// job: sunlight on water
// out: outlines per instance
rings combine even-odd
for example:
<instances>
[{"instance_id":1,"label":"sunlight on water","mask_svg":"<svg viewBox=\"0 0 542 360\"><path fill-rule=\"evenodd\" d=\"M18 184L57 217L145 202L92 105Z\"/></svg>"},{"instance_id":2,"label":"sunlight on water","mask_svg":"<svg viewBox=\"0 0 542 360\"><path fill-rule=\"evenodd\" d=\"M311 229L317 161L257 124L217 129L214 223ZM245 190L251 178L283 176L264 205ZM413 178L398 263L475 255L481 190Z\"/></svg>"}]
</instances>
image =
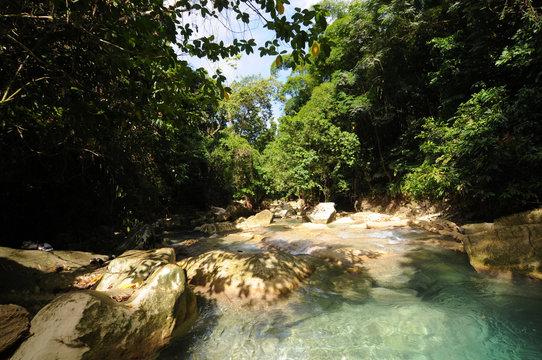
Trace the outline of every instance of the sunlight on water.
<instances>
[{"instance_id":1,"label":"sunlight on water","mask_svg":"<svg viewBox=\"0 0 542 360\"><path fill-rule=\"evenodd\" d=\"M403 273L399 281L390 283L394 286L383 286L368 275L346 280L340 272L323 266L311 277L310 281L287 302L271 306L265 309L219 309L210 303L202 302L200 318L190 334L172 344L160 354L159 359L427 359L534 359L542 359L542 285L526 280L499 280L475 273L469 265L465 255L430 246L417 246L407 249L400 263ZM371 237L402 242L408 237L419 239L421 233L382 230L372 232Z\"/></svg>"}]
</instances>

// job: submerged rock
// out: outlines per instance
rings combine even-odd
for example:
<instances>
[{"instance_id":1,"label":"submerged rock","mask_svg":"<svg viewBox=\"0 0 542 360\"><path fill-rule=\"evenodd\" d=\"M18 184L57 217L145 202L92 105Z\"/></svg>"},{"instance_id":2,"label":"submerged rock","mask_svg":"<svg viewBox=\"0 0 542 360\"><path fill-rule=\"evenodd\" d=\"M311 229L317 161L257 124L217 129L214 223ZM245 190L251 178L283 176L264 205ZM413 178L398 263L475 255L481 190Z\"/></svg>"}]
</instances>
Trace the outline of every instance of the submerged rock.
<instances>
[{"instance_id":1,"label":"submerged rock","mask_svg":"<svg viewBox=\"0 0 542 360\"><path fill-rule=\"evenodd\" d=\"M277 239L263 238L259 245L263 249L284 251L290 253L298 255L298 254L309 255L316 258L324 260L327 264L332 266L357 268L362 267L364 261L364 257L370 257L374 258L380 256L376 252L345 247L336 244L332 245L321 241L299 240L289 242L282 239Z\"/></svg>"},{"instance_id":2,"label":"submerged rock","mask_svg":"<svg viewBox=\"0 0 542 360\"><path fill-rule=\"evenodd\" d=\"M521 213L498 219L494 223L472 224L463 226L466 235L464 242L465 249L468 254L472 266L478 271L505 272L519 273L542 279L542 208L532 211Z\"/></svg>"},{"instance_id":3,"label":"submerged rock","mask_svg":"<svg viewBox=\"0 0 542 360\"><path fill-rule=\"evenodd\" d=\"M320 224L327 224L333 221L336 215L335 204L331 202L325 203L320 203L307 213L306 215L310 222Z\"/></svg>"},{"instance_id":4,"label":"submerged rock","mask_svg":"<svg viewBox=\"0 0 542 360\"><path fill-rule=\"evenodd\" d=\"M315 245L307 248L307 253L313 256L321 259L325 261L330 265L335 266L341 266L348 267L351 269L357 269L362 267L364 261L364 257L378 257L378 254L369 251L356 249L335 247L331 246L319 246Z\"/></svg>"},{"instance_id":5,"label":"submerged rock","mask_svg":"<svg viewBox=\"0 0 542 360\"><path fill-rule=\"evenodd\" d=\"M232 300L239 300L244 303L271 302L287 295L299 287L305 279L315 270L311 261L304 257L296 256L280 251L270 251L255 253L244 253L215 250L193 258L184 259L176 264L186 269L190 284L194 286L196 291L212 298L226 298Z\"/></svg>"},{"instance_id":6,"label":"submerged rock","mask_svg":"<svg viewBox=\"0 0 542 360\"><path fill-rule=\"evenodd\" d=\"M455 241L446 239L431 238L423 241L425 243L430 243L446 249L451 250L456 252L465 253L464 245L460 242Z\"/></svg>"},{"instance_id":7,"label":"submerged rock","mask_svg":"<svg viewBox=\"0 0 542 360\"><path fill-rule=\"evenodd\" d=\"M160 249L152 251L131 251L112 261L98 288L107 288L109 291L83 291L68 293L58 297L39 312L32 321L31 330L32 336L24 342L11 359L101 359L105 358L134 359L148 358L161 347L169 342L170 338L183 333L196 313L195 296L186 285L185 271L175 264L172 249ZM119 301L114 295L122 288L130 291ZM134 283L126 282L137 279Z\"/></svg>"},{"instance_id":8,"label":"submerged rock","mask_svg":"<svg viewBox=\"0 0 542 360\"><path fill-rule=\"evenodd\" d=\"M233 223L229 222L217 222L219 223L205 224L204 224L194 229L196 231L200 231L206 234L210 235L219 233L223 233L237 230L237 226Z\"/></svg>"},{"instance_id":9,"label":"submerged rock","mask_svg":"<svg viewBox=\"0 0 542 360\"><path fill-rule=\"evenodd\" d=\"M0 305L0 355L13 346L27 335L30 324L28 311L24 308L20 306L12 304L7 305Z\"/></svg>"}]
</instances>

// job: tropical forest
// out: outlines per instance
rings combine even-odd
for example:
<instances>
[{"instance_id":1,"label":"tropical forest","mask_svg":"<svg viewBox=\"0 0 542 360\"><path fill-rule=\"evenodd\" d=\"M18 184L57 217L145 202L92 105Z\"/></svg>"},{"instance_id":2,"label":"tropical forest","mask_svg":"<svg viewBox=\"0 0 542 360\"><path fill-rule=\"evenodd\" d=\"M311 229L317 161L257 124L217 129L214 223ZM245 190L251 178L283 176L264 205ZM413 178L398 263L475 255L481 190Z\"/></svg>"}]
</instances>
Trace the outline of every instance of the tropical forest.
<instances>
[{"instance_id":1,"label":"tropical forest","mask_svg":"<svg viewBox=\"0 0 542 360\"><path fill-rule=\"evenodd\" d=\"M542 359L542 95L542 0L0 0L0 359Z\"/></svg>"}]
</instances>

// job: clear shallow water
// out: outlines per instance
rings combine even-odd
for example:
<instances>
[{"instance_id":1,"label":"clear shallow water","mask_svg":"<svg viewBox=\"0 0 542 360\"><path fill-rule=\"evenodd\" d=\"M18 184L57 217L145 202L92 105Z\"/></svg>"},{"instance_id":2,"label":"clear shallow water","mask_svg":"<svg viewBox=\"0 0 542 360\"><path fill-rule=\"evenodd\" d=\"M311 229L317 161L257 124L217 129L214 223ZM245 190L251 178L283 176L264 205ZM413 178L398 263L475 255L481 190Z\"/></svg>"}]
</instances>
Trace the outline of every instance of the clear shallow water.
<instances>
[{"instance_id":1,"label":"clear shallow water","mask_svg":"<svg viewBox=\"0 0 542 360\"><path fill-rule=\"evenodd\" d=\"M364 238L389 250L394 249L399 256L389 268L395 281L380 281L386 278L386 266L377 267L359 275L321 265L305 286L287 301L261 309L218 308L212 303L200 299L200 317L189 335L174 342L159 355L159 359L494 359L542 359L542 284L523 279L504 280L478 274L469 265L466 256L431 245L422 245L419 241L409 245L409 240L419 240L428 234L401 229L397 230L373 230L364 233ZM340 238L354 240L353 232L346 231L336 234Z\"/></svg>"}]
</instances>

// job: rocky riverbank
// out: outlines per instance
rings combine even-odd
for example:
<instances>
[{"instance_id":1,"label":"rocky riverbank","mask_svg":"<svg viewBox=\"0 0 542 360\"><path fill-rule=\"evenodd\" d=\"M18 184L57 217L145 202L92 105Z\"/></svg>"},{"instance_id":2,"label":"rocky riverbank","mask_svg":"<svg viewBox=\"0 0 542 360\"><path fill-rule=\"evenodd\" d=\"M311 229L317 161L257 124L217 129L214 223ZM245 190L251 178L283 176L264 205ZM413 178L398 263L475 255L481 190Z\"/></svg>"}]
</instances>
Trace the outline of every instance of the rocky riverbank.
<instances>
[{"instance_id":1,"label":"rocky riverbank","mask_svg":"<svg viewBox=\"0 0 542 360\"><path fill-rule=\"evenodd\" d=\"M541 279L540 252L542 245L542 209L499 219L493 223L458 225L441 217L438 213L401 208L389 213L373 212L368 208L355 213L336 212L332 203L323 204L311 211L302 204L283 203L250 217L227 222L221 221L201 226L191 236L184 236L162 248L151 250L128 250L112 261L107 255L72 251L43 251L0 248L0 263L2 270L0 300L1 304L16 304L27 309L31 315L23 315L26 310L13 307L0 312L5 324L14 324L2 339L4 355L11 354L14 359L32 359L55 358L71 359L108 357L114 353L125 359L145 359L155 353L172 339L185 333L197 314L194 292L223 306L267 306L287 299L312 276L318 276L320 269L335 269L334 292L346 298L353 296L359 301L360 288L383 287L401 287L404 275L405 253L416 249L418 242L448 251L466 251L473 267L478 271L526 275ZM32 318L30 329L23 321L25 317ZM436 234L429 237L422 230Z\"/></svg>"},{"instance_id":2,"label":"rocky riverbank","mask_svg":"<svg viewBox=\"0 0 542 360\"><path fill-rule=\"evenodd\" d=\"M17 282L2 281L3 302L25 303L33 311L41 307L32 320L29 332L21 334L19 339L11 342L9 346L15 346L24 339L11 358L16 359L98 359L116 357L124 359L139 359L148 358L175 336L183 335L197 314L194 294L187 285L184 270L175 263L175 255L171 248L144 251L134 250L125 253L113 260L107 262L107 266L98 268L89 262L98 255L78 252L46 252L34 250L17 250L0 248L4 278L15 276ZM6 346L6 352L14 351Z\"/></svg>"}]
</instances>

